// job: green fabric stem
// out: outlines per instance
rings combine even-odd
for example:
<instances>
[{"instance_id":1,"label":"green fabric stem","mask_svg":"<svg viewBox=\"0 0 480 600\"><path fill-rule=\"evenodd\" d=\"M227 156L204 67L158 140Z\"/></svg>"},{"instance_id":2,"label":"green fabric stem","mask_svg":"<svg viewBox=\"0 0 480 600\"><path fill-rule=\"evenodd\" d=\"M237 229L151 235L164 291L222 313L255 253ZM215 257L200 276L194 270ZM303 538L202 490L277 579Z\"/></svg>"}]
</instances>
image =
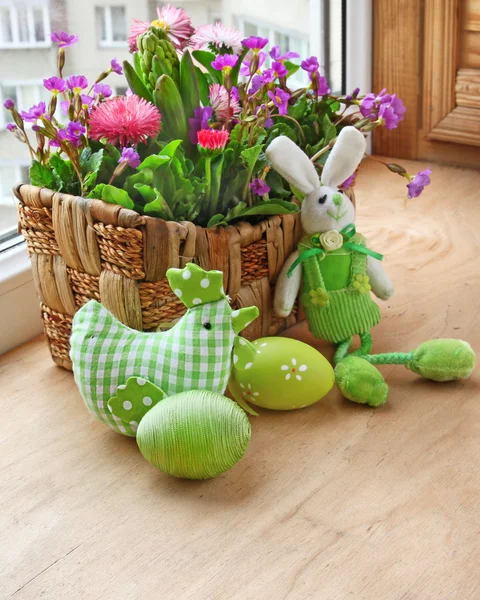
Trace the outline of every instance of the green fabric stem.
<instances>
[{"instance_id":1,"label":"green fabric stem","mask_svg":"<svg viewBox=\"0 0 480 600\"><path fill-rule=\"evenodd\" d=\"M407 353L393 352L395 353L388 353L369 355L363 355L362 357L370 363L373 364L400 364L407 365L412 359L414 354L413 352Z\"/></svg>"}]
</instances>

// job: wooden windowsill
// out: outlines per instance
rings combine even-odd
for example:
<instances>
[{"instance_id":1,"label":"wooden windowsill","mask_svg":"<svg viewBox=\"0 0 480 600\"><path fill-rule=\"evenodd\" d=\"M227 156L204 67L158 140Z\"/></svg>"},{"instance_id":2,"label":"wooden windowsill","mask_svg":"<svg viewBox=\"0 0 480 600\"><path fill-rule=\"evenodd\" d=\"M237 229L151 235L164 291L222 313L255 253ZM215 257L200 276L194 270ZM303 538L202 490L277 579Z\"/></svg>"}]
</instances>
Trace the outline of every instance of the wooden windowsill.
<instances>
[{"instance_id":1,"label":"wooden windowsill","mask_svg":"<svg viewBox=\"0 0 480 600\"><path fill-rule=\"evenodd\" d=\"M381 367L391 388L389 403L378 411L349 403L334 389L324 400L308 409L287 413L264 412L253 420L253 439L247 455L231 472L204 483L174 480L155 471L140 455L134 440L121 437L88 415L70 373L53 365L42 337L0 358L2 432L0 449L2 558L0 565L3 597L21 600L117 598L217 600L335 598L398 600L405 598L474 598L478 567L480 414L478 369L468 382L441 384L426 382L399 366ZM368 161L361 169L357 187L358 229L368 236L370 248L386 253L385 265L397 288L392 300L381 304L383 320L374 331L375 351L406 351L433 337L461 337L480 350L480 321L477 317L480 291L479 250L480 172L435 166L430 190L406 206L403 181L378 164ZM313 343L303 324L288 333ZM400 160L413 173L427 166ZM331 359L331 346L315 343Z\"/></svg>"}]
</instances>

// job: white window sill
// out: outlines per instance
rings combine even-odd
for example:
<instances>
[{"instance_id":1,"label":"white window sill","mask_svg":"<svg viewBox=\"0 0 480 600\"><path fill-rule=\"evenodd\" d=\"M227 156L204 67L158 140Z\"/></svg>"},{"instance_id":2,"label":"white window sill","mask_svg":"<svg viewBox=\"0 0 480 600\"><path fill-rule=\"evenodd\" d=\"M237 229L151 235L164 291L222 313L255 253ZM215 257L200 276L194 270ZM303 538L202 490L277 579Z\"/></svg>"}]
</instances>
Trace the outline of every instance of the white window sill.
<instances>
[{"instance_id":1,"label":"white window sill","mask_svg":"<svg viewBox=\"0 0 480 600\"><path fill-rule=\"evenodd\" d=\"M48 48L52 48L52 42L48 40L44 42L12 43L0 43L0 49L5 50L20 50L31 49Z\"/></svg>"},{"instance_id":2,"label":"white window sill","mask_svg":"<svg viewBox=\"0 0 480 600\"><path fill-rule=\"evenodd\" d=\"M2 317L0 321L0 355L29 340L41 333L42 329L39 307L39 302L35 291L30 262L24 241L9 249L0 254L0 313Z\"/></svg>"},{"instance_id":3,"label":"white window sill","mask_svg":"<svg viewBox=\"0 0 480 600\"><path fill-rule=\"evenodd\" d=\"M126 39L125 41L117 41L119 42L111 41L99 41L98 44L100 48L119 48L124 49L128 48L128 44Z\"/></svg>"}]
</instances>

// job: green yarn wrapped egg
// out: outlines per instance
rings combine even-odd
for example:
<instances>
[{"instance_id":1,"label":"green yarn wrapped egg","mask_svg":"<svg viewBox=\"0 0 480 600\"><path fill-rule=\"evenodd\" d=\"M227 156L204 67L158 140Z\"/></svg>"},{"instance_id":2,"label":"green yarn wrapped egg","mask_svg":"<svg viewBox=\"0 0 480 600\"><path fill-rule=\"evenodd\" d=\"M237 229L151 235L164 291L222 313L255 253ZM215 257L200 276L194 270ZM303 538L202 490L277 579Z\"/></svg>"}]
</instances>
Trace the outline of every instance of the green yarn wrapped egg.
<instances>
[{"instance_id":1,"label":"green yarn wrapped egg","mask_svg":"<svg viewBox=\"0 0 480 600\"><path fill-rule=\"evenodd\" d=\"M144 458L159 470L175 477L190 479L206 479L214 477L230 469L244 456L251 438L251 427L246 413L234 402L218 393L201 390L194 390L185 392L166 398L153 407L141 420L137 433L137 443Z\"/></svg>"},{"instance_id":2,"label":"green yarn wrapped egg","mask_svg":"<svg viewBox=\"0 0 480 600\"><path fill-rule=\"evenodd\" d=\"M260 338L253 343L256 351L255 357L248 367L241 370L234 368L229 383L229 390L240 405L245 406L246 401L252 408L256 406L273 410L291 410L307 407L321 399L332 389L335 380L333 368L325 357L313 347L294 339L279 337Z\"/></svg>"}]
</instances>

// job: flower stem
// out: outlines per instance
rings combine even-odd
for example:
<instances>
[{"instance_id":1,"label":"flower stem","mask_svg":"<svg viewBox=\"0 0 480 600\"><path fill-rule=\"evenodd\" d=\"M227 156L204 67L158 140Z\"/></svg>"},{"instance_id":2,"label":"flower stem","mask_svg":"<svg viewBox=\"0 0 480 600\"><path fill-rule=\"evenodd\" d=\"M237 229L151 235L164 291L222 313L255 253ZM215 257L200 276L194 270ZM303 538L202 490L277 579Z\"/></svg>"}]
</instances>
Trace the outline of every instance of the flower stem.
<instances>
[{"instance_id":1,"label":"flower stem","mask_svg":"<svg viewBox=\"0 0 480 600\"><path fill-rule=\"evenodd\" d=\"M210 205L211 199L210 200L211 190L211 156L206 155L205 158L205 175L207 182L207 184L205 192L205 196L206 204L211 212L214 208ZM209 215L213 217L213 214Z\"/></svg>"},{"instance_id":2,"label":"flower stem","mask_svg":"<svg viewBox=\"0 0 480 600\"><path fill-rule=\"evenodd\" d=\"M334 139L330 141L330 143L319 151L310 159L312 163L314 163L324 154L331 149L338 138L336 136Z\"/></svg>"},{"instance_id":3,"label":"flower stem","mask_svg":"<svg viewBox=\"0 0 480 600\"><path fill-rule=\"evenodd\" d=\"M294 118L288 115L273 114L271 117L272 118L278 117L282 117L292 121L296 124L301 134L304 145L306 142L306 140L304 132L299 122Z\"/></svg>"}]
</instances>

